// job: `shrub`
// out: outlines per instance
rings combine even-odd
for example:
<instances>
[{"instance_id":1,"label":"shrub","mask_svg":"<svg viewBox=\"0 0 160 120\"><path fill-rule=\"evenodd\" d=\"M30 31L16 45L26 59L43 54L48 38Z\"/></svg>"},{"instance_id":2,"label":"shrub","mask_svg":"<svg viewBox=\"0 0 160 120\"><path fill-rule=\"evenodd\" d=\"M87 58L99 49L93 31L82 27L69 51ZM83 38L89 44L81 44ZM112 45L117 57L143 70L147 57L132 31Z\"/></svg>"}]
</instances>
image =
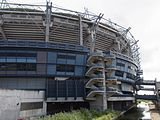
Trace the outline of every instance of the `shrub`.
<instances>
[{"instance_id":1,"label":"shrub","mask_svg":"<svg viewBox=\"0 0 160 120\"><path fill-rule=\"evenodd\" d=\"M114 117L118 116L119 114L120 113L112 110L107 110L102 112L94 110L82 109L79 110L75 110L71 112L64 112L56 113L55 115L51 115L41 118L37 119L40 120L110 120Z\"/></svg>"}]
</instances>

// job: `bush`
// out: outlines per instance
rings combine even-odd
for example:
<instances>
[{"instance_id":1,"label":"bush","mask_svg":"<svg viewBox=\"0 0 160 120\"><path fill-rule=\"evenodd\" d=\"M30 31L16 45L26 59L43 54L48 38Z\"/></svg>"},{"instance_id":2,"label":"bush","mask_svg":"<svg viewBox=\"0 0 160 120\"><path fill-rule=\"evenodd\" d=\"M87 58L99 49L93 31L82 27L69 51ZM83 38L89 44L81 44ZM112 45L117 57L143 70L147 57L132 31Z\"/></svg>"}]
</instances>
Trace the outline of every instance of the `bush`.
<instances>
[{"instance_id":1,"label":"bush","mask_svg":"<svg viewBox=\"0 0 160 120\"><path fill-rule=\"evenodd\" d=\"M112 110L107 110L102 112L94 110L83 109L79 109L81 110L78 110L70 112L61 112L54 115L50 115L42 118L37 119L40 120L110 120L114 117L118 116L119 114L120 113Z\"/></svg>"}]
</instances>

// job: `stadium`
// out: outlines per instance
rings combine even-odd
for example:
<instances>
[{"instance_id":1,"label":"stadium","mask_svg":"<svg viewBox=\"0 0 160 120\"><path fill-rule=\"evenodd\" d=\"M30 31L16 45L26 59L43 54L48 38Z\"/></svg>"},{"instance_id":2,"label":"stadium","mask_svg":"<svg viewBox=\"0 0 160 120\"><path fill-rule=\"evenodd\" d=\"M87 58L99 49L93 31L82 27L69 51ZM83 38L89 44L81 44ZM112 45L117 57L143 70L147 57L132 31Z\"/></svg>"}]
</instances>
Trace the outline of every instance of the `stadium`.
<instances>
[{"instance_id":1,"label":"stadium","mask_svg":"<svg viewBox=\"0 0 160 120\"><path fill-rule=\"evenodd\" d=\"M135 83L140 79L141 71L137 41L130 32L130 27L127 29L107 19L103 18L103 14L96 15L86 10L84 13L52 6L52 3L47 3L47 5L33 5L23 4L5 3L1 5L0 14L0 107L1 115L10 118L41 116L47 114L51 114L62 111L68 111L83 108L102 110L110 109L119 110L126 110L135 105L136 103L135 94L138 87ZM5 115L10 114L10 117Z\"/></svg>"}]
</instances>

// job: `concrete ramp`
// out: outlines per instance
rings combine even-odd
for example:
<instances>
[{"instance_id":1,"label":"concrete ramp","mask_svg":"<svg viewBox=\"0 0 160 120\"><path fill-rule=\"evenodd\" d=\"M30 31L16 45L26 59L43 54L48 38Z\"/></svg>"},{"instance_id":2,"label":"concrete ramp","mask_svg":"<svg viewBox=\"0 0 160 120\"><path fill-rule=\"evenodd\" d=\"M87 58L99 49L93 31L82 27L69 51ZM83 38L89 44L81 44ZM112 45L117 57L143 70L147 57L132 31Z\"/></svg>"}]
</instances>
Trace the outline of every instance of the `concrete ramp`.
<instances>
[{"instance_id":1,"label":"concrete ramp","mask_svg":"<svg viewBox=\"0 0 160 120\"><path fill-rule=\"evenodd\" d=\"M11 96L7 96L7 97L0 96L0 120L17 120L19 116L20 112L20 98Z\"/></svg>"}]
</instances>

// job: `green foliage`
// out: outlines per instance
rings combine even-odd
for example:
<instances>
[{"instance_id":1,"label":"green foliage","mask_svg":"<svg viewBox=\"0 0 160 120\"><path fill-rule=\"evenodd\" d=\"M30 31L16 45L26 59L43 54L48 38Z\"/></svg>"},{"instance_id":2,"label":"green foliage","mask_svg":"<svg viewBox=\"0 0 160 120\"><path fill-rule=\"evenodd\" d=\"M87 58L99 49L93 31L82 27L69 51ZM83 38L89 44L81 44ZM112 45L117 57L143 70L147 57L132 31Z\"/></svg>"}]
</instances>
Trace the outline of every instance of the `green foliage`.
<instances>
[{"instance_id":1,"label":"green foliage","mask_svg":"<svg viewBox=\"0 0 160 120\"><path fill-rule=\"evenodd\" d=\"M70 112L61 112L51 116L52 115L41 118L37 119L39 120L110 120L114 117L118 116L120 112L115 111L111 110L107 110L103 112L97 111L95 110L82 109L78 110Z\"/></svg>"},{"instance_id":2,"label":"green foliage","mask_svg":"<svg viewBox=\"0 0 160 120\"><path fill-rule=\"evenodd\" d=\"M149 100L137 99L137 103L143 102L148 103L153 101Z\"/></svg>"}]
</instances>

